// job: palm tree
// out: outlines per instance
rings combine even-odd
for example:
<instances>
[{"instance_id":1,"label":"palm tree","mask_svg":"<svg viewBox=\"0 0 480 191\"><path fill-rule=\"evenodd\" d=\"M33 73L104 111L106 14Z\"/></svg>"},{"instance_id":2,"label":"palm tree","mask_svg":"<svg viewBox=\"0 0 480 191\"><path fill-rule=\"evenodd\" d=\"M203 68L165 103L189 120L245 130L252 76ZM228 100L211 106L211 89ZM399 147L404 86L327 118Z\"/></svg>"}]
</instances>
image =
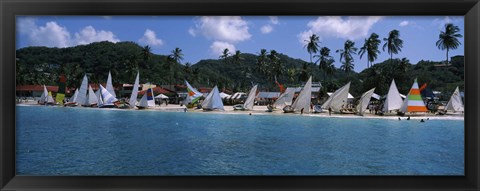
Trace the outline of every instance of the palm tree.
<instances>
[{"instance_id":1,"label":"palm tree","mask_svg":"<svg viewBox=\"0 0 480 191\"><path fill-rule=\"evenodd\" d=\"M182 52L182 49L181 49L177 47L177 48L174 49L169 56L176 62L174 63L180 64L180 61L183 60L183 56L184 56Z\"/></svg>"},{"instance_id":2,"label":"palm tree","mask_svg":"<svg viewBox=\"0 0 480 191\"><path fill-rule=\"evenodd\" d=\"M393 59L393 54L398 54L399 50L400 52L403 45L403 40L400 39L400 35L398 30L393 30L389 32L389 34L388 38L385 38L382 40L386 41L384 45L383 46L383 52L387 46L388 52L391 56L390 60L392 63Z\"/></svg>"},{"instance_id":3,"label":"palm tree","mask_svg":"<svg viewBox=\"0 0 480 191\"><path fill-rule=\"evenodd\" d=\"M145 62L149 60L151 57L151 47L148 45L144 46L142 49L142 53L143 59Z\"/></svg>"},{"instance_id":4,"label":"palm tree","mask_svg":"<svg viewBox=\"0 0 480 191\"><path fill-rule=\"evenodd\" d=\"M241 56L241 52L238 50L236 50L234 55L232 56L234 64L239 64L241 59L243 59Z\"/></svg>"},{"instance_id":5,"label":"palm tree","mask_svg":"<svg viewBox=\"0 0 480 191\"><path fill-rule=\"evenodd\" d=\"M225 64L227 64L227 59L229 55L230 55L229 50L228 48L225 48L222 53L222 54L219 58L225 59L224 60Z\"/></svg>"},{"instance_id":6,"label":"palm tree","mask_svg":"<svg viewBox=\"0 0 480 191\"><path fill-rule=\"evenodd\" d=\"M320 50L320 55L315 56L320 58L316 61L319 62L319 69L323 71L324 73L324 81L325 79L327 74L327 70L329 70L329 68L334 61L333 59L334 58L329 55L330 53L330 49L326 47L322 47Z\"/></svg>"},{"instance_id":7,"label":"palm tree","mask_svg":"<svg viewBox=\"0 0 480 191\"><path fill-rule=\"evenodd\" d=\"M283 72L283 67L278 56L278 52L275 50L271 50L268 56L267 54L267 56L270 60L270 65L272 73L276 76L278 76L282 74Z\"/></svg>"},{"instance_id":8,"label":"palm tree","mask_svg":"<svg viewBox=\"0 0 480 191\"><path fill-rule=\"evenodd\" d=\"M340 52L340 60L341 62L343 57L344 61L342 64L341 69L348 73L353 70L354 66L353 62L354 60L352 56L352 54L356 54L357 49L358 48L354 47L355 43L349 40L347 40L344 45L344 49L340 49L336 51L337 53Z\"/></svg>"},{"instance_id":9,"label":"palm tree","mask_svg":"<svg viewBox=\"0 0 480 191\"><path fill-rule=\"evenodd\" d=\"M377 59L378 55L381 52L378 50L378 46L379 46L381 42L378 38L380 37L375 33L372 33L368 39L365 39L365 42L362 48L361 47L359 52L360 56L360 60L364 54L367 53L367 68L371 67L370 66L370 63L372 63Z\"/></svg>"},{"instance_id":10,"label":"palm tree","mask_svg":"<svg viewBox=\"0 0 480 191\"><path fill-rule=\"evenodd\" d=\"M309 40L306 40L304 41L308 43L303 47L308 49L307 50L307 51L310 55L310 61L313 65L312 57L312 54L316 54L319 48L318 42L319 44L319 38L316 34L312 34L309 38Z\"/></svg>"},{"instance_id":11,"label":"palm tree","mask_svg":"<svg viewBox=\"0 0 480 191\"><path fill-rule=\"evenodd\" d=\"M261 49L261 50L257 58L257 67L260 73L267 75L268 71L268 66L266 61L267 57L266 49Z\"/></svg>"},{"instance_id":12,"label":"palm tree","mask_svg":"<svg viewBox=\"0 0 480 191\"><path fill-rule=\"evenodd\" d=\"M463 37L462 35L457 33L460 31L459 27L454 25L450 23L446 24L445 25L445 31L441 31L439 35L439 39L436 43L437 47L442 50L446 50L446 64L448 67L448 54L450 49L457 49L460 44L461 44L457 38Z\"/></svg>"}]
</instances>

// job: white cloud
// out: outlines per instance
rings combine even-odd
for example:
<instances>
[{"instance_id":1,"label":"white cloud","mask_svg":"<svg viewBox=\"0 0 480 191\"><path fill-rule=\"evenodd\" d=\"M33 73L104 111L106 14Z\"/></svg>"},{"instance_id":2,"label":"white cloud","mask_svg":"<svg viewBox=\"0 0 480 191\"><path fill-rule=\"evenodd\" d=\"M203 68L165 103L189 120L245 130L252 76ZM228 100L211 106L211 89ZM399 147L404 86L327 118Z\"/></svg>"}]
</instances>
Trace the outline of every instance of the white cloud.
<instances>
[{"instance_id":1,"label":"white cloud","mask_svg":"<svg viewBox=\"0 0 480 191\"><path fill-rule=\"evenodd\" d=\"M225 48L227 48L229 51L231 53L236 51L236 49L234 45L227 42L217 41L215 41L210 47L211 53L216 56L221 56Z\"/></svg>"},{"instance_id":2,"label":"white cloud","mask_svg":"<svg viewBox=\"0 0 480 191\"><path fill-rule=\"evenodd\" d=\"M399 23L399 26L403 27L409 25L409 22L407 21L403 21Z\"/></svg>"},{"instance_id":3,"label":"white cloud","mask_svg":"<svg viewBox=\"0 0 480 191\"><path fill-rule=\"evenodd\" d=\"M265 25L260 28L262 29L260 29L263 34L267 34L273 31L273 27L270 25Z\"/></svg>"},{"instance_id":4,"label":"white cloud","mask_svg":"<svg viewBox=\"0 0 480 191\"><path fill-rule=\"evenodd\" d=\"M270 22L275 25L279 24L279 21L277 16L269 16Z\"/></svg>"},{"instance_id":5,"label":"white cloud","mask_svg":"<svg viewBox=\"0 0 480 191\"><path fill-rule=\"evenodd\" d=\"M71 34L66 27L60 25L53 21L48 22L43 26L38 26L33 18L22 18L18 20L17 28L17 32L21 34L26 35L27 39L27 46L36 46L57 47L61 48L101 41L120 42L111 31L97 30L91 26L84 27L80 32L74 34L75 38L73 38Z\"/></svg>"},{"instance_id":6,"label":"white cloud","mask_svg":"<svg viewBox=\"0 0 480 191\"><path fill-rule=\"evenodd\" d=\"M46 23L45 26L38 26L30 20L22 24L24 26L19 26L20 28L24 27L26 28L20 29L22 33L28 35L29 46L36 46L57 47L66 47L70 46L70 34L66 28L59 25L55 22L51 21Z\"/></svg>"},{"instance_id":7,"label":"white cloud","mask_svg":"<svg viewBox=\"0 0 480 191\"><path fill-rule=\"evenodd\" d=\"M105 41L109 41L115 43L121 41L114 36L116 35L112 33L114 32L101 30L97 31L94 27L90 26L87 26L78 33L75 33L75 39L74 41L76 45L81 44L88 44L94 42Z\"/></svg>"},{"instance_id":8,"label":"white cloud","mask_svg":"<svg viewBox=\"0 0 480 191\"><path fill-rule=\"evenodd\" d=\"M343 18L339 16L320 16L316 20L308 22L308 29L298 35L300 43L304 43L304 40L308 39L308 36L312 34L317 34L320 38L331 37L347 39L354 40L364 37L368 36L369 31L373 26L376 23L381 20L382 17L378 16L352 16Z\"/></svg>"},{"instance_id":9,"label":"white cloud","mask_svg":"<svg viewBox=\"0 0 480 191\"><path fill-rule=\"evenodd\" d=\"M208 39L211 39L217 41L222 41L232 43L243 41L250 39L251 35L248 30L249 28L246 21L239 16L201 16L198 20L194 28L190 28L189 31L190 35L195 36L198 34L201 34Z\"/></svg>"},{"instance_id":10,"label":"white cloud","mask_svg":"<svg viewBox=\"0 0 480 191\"><path fill-rule=\"evenodd\" d=\"M451 16L446 16L442 19L433 19L435 20L431 23L434 25L437 25L440 30L444 30L445 24L450 23L454 23L452 24L463 22L463 17L459 16L449 17Z\"/></svg>"},{"instance_id":11,"label":"white cloud","mask_svg":"<svg viewBox=\"0 0 480 191\"><path fill-rule=\"evenodd\" d=\"M139 39L139 41L141 44L153 46L160 46L164 44L162 40L157 38L155 32L149 29L146 29L146 30L143 37Z\"/></svg>"}]
</instances>

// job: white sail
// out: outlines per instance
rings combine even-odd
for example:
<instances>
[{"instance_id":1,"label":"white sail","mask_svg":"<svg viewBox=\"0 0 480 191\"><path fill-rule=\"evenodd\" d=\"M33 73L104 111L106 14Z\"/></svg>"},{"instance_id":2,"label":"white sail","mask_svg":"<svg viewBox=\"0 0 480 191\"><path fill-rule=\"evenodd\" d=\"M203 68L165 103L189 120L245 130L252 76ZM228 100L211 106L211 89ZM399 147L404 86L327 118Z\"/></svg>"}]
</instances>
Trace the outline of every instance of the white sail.
<instances>
[{"instance_id":1,"label":"white sail","mask_svg":"<svg viewBox=\"0 0 480 191\"><path fill-rule=\"evenodd\" d=\"M139 85L139 72L137 72L137 74L134 85L133 87L131 96L129 100L129 104L131 107L135 107L135 106L137 102L138 91Z\"/></svg>"},{"instance_id":2,"label":"white sail","mask_svg":"<svg viewBox=\"0 0 480 191\"><path fill-rule=\"evenodd\" d=\"M153 91L150 87L149 89L147 89L139 102L138 106L143 107L154 107L155 105L153 93Z\"/></svg>"},{"instance_id":3,"label":"white sail","mask_svg":"<svg viewBox=\"0 0 480 191\"><path fill-rule=\"evenodd\" d=\"M112 83L112 79L110 71L109 72L107 80L106 89L115 99L116 97L116 96Z\"/></svg>"},{"instance_id":4,"label":"white sail","mask_svg":"<svg viewBox=\"0 0 480 191\"><path fill-rule=\"evenodd\" d=\"M295 111L299 111L303 109L303 112L308 113L310 112L311 96L312 77L310 76L309 80L307 82L292 105L292 107L294 110Z\"/></svg>"},{"instance_id":5,"label":"white sail","mask_svg":"<svg viewBox=\"0 0 480 191\"><path fill-rule=\"evenodd\" d=\"M185 80L185 82L187 86L187 96L184 102L184 104L193 103L197 102L201 97L203 94L194 88Z\"/></svg>"},{"instance_id":6,"label":"white sail","mask_svg":"<svg viewBox=\"0 0 480 191\"><path fill-rule=\"evenodd\" d=\"M386 112L399 109L400 109L403 104L403 101L398 90L394 80L393 79L389 89L386 100L385 99L383 110L381 111Z\"/></svg>"},{"instance_id":7,"label":"white sail","mask_svg":"<svg viewBox=\"0 0 480 191\"><path fill-rule=\"evenodd\" d=\"M98 104L98 100L91 86L89 86L88 94L88 98L87 101L85 105L89 105Z\"/></svg>"},{"instance_id":8,"label":"white sail","mask_svg":"<svg viewBox=\"0 0 480 191\"><path fill-rule=\"evenodd\" d=\"M255 85L250 91L246 100L244 104L244 108L249 110L253 110L254 102L256 96L257 88L258 85Z\"/></svg>"},{"instance_id":9,"label":"white sail","mask_svg":"<svg viewBox=\"0 0 480 191\"><path fill-rule=\"evenodd\" d=\"M284 93L279 96L273 105L274 107L278 108L282 108L286 106L287 105L291 105L292 103L293 98L295 93L295 88L287 88Z\"/></svg>"},{"instance_id":10,"label":"white sail","mask_svg":"<svg viewBox=\"0 0 480 191\"><path fill-rule=\"evenodd\" d=\"M70 102L76 102L78 95L78 87L75 91L74 95L70 98L72 99L68 101Z\"/></svg>"},{"instance_id":11,"label":"white sail","mask_svg":"<svg viewBox=\"0 0 480 191\"><path fill-rule=\"evenodd\" d=\"M346 107L348 98L350 83L350 82L338 89L332 94L330 96L327 100L322 106L323 109L327 109L327 111L330 107L334 112L340 112L340 110Z\"/></svg>"},{"instance_id":12,"label":"white sail","mask_svg":"<svg viewBox=\"0 0 480 191\"><path fill-rule=\"evenodd\" d=\"M375 88L373 88L362 94L362 95L360 99L359 103L356 107L358 114L363 115L366 110L368 105L369 105L371 97L374 92Z\"/></svg>"},{"instance_id":13,"label":"white sail","mask_svg":"<svg viewBox=\"0 0 480 191\"><path fill-rule=\"evenodd\" d=\"M118 101L117 98L116 98L105 88L100 84L100 88L99 90L101 95L102 101L103 99L104 104L112 104L117 101Z\"/></svg>"},{"instance_id":14,"label":"white sail","mask_svg":"<svg viewBox=\"0 0 480 191\"><path fill-rule=\"evenodd\" d=\"M85 74L83 79L82 82L82 83L78 92L77 98L76 102L80 104L84 104L88 101L86 95L87 95L88 87L88 80L86 74Z\"/></svg>"},{"instance_id":15,"label":"white sail","mask_svg":"<svg viewBox=\"0 0 480 191\"><path fill-rule=\"evenodd\" d=\"M44 90L40 98L39 103L41 104L45 104L47 99L48 93L46 86L44 84Z\"/></svg>"},{"instance_id":16,"label":"white sail","mask_svg":"<svg viewBox=\"0 0 480 191\"><path fill-rule=\"evenodd\" d=\"M48 92L46 103L54 104L55 102L51 93L52 92Z\"/></svg>"},{"instance_id":17,"label":"white sail","mask_svg":"<svg viewBox=\"0 0 480 191\"><path fill-rule=\"evenodd\" d=\"M447 111L462 112L464 111L464 105L460 94L459 87L457 86L448 103L447 104L446 109Z\"/></svg>"},{"instance_id":18,"label":"white sail","mask_svg":"<svg viewBox=\"0 0 480 191\"><path fill-rule=\"evenodd\" d=\"M99 106L104 104L101 94L101 90L100 89L96 91L95 94L97 98L98 102L98 104Z\"/></svg>"},{"instance_id":19,"label":"white sail","mask_svg":"<svg viewBox=\"0 0 480 191\"><path fill-rule=\"evenodd\" d=\"M224 108L222 100L219 94L219 91L216 85L207 96L203 103L202 104L202 108L207 109L213 110L214 109L224 110Z\"/></svg>"}]
</instances>

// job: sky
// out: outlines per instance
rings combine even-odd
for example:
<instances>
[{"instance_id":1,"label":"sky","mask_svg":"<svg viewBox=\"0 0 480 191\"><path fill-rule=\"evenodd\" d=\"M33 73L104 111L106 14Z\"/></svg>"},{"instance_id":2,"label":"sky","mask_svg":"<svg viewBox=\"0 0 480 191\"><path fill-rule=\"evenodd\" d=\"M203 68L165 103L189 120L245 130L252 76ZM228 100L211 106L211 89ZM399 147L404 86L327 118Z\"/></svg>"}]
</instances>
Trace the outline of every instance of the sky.
<instances>
[{"instance_id":1,"label":"sky","mask_svg":"<svg viewBox=\"0 0 480 191\"><path fill-rule=\"evenodd\" d=\"M30 46L63 47L69 47L101 41L119 42L126 41L135 42L142 46L150 45L154 54L169 55L177 46L181 49L185 57L181 64L189 63L194 64L203 59L217 59L226 47L233 53L238 49L243 53L258 54L261 49L274 50L280 53L309 62L310 56L305 47L305 40L314 33L320 37L320 47L328 47L331 51L330 55L334 58L336 67L340 67L340 54L335 51L342 48L346 40L352 40L357 48L362 47L365 39L369 37L371 33L377 33L382 41L378 58L375 63L389 59L390 55L382 50L384 40L390 31L395 29L400 31L400 37L403 41L403 47L401 52L393 57L410 59L410 63L415 64L421 60L441 61L446 59L446 52L437 48L436 43L440 32L444 30L445 23L452 23L460 28L460 34L464 35L464 16L458 16L18 16L16 22L16 43L17 49ZM361 60L358 54L353 56L355 65L354 70L358 73L367 67L366 53ZM464 38L460 38L461 45L458 49L450 50L449 56L464 55Z\"/></svg>"}]
</instances>

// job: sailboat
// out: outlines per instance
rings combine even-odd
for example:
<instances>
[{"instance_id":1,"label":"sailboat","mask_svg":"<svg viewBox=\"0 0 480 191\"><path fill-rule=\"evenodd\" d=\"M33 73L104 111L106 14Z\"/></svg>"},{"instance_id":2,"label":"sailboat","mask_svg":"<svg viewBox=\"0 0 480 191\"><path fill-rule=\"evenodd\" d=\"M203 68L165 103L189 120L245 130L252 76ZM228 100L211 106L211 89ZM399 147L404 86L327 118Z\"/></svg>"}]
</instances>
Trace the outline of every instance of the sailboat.
<instances>
[{"instance_id":1,"label":"sailboat","mask_svg":"<svg viewBox=\"0 0 480 191\"><path fill-rule=\"evenodd\" d=\"M311 100L312 82L312 78L310 75L310 77L297 97L291 107L295 113L295 111L298 111L309 113L310 111ZM286 110L286 108L284 108L284 113Z\"/></svg>"},{"instance_id":2,"label":"sailboat","mask_svg":"<svg viewBox=\"0 0 480 191\"><path fill-rule=\"evenodd\" d=\"M381 110L385 113L393 110L397 110L400 109L403 103L402 99L395 83L394 79L393 79L391 84L385 101L384 102L383 109Z\"/></svg>"},{"instance_id":3,"label":"sailboat","mask_svg":"<svg viewBox=\"0 0 480 191\"><path fill-rule=\"evenodd\" d=\"M88 89L88 79L86 75L87 74L85 74L82 81L80 88L77 92L78 92L77 96L75 101L72 102L75 102L67 105L67 106L71 106L82 105L87 102L87 98L86 96Z\"/></svg>"},{"instance_id":4,"label":"sailboat","mask_svg":"<svg viewBox=\"0 0 480 191\"><path fill-rule=\"evenodd\" d=\"M98 102L97 96L95 94L91 86L89 86L88 93L88 95L86 97L85 102L83 102L82 106L87 107L93 107L97 106Z\"/></svg>"},{"instance_id":5,"label":"sailboat","mask_svg":"<svg viewBox=\"0 0 480 191\"><path fill-rule=\"evenodd\" d=\"M130 108L131 107L135 107L136 103L138 102L137 100L139 84L139 72L137 72L137 74L134 84L131 95L129 101Z\"/></svg>"},{"instance_id":6,"label":"sailboat","mask_svg":"<svg viewBox=\"0 0 480 191\"><path fill-rule=\"evenodd\" d=\"M340 113L345 112L344 110L346 107L348 99L349 90L351 82L348 82L347 84L342 87L338 89L332 94L330 96L324 104L320 107L326 110L328 110L330 108L333 112Z\"/></svg>"},{"instance_id":7,"label":"sailboat","mask_svg":"<svg viewBox=\"0 0 480 191\"><path fill-rule=\"evenodd\" d=\"M109 71L108 77L107 79L106 90L114 97L112 98L116 98L116 95L113 87L112 82L111 72Z\"/></svg>"},{"instance_id":8,"label":"sailboat","mask_svg":"<svg viewBox=\"0 0 480 191\"><path fill-rule=\"evenodd\" d=\"M115 108L115 102L118 101L109 91L100 84L99 83L99 87L100 87L98 91L100 92L99 94L98 105L99 108Z\"/></svg>"},{"instance_id":9,"label":"sailboat","mask_svg":"<svg viewBox=\"0 0 480 191\"><path fill-rule=\"evenodd\" d=\"M103 104L103 100L101 95L101 91L100 88L95 92L95 96L97 97L98 102L97 106L99 107L101 107L99 106Z\"/></svg>"},{"instance_id":10,"label":"sailboat","mask_svg":"<svg viewBox=\"0 0 480 191\"><path fill-rule=\"evenodd\" d=\"M78 87L75 91L74 95L68 100L69 101L65 103L64 106L70 106L72 107L77 106L77 102L76 102L78 95Z\"/></svg>"},{"instance_id":11,"label":"sailboat","mask_svg":"<svg viewBox=\"0 0 480 191\"><path fill-rule=\"evenodd\" d=\"M55 99L54 101L51 91L50 93L49 91L47 96L45 105L55 105Z\"/></svg>"},{"instance_id":12,"label":"sailboat","mask_svg":"<svg viewBox=\"0 0 480 191\"><path fill-rule=\"evenodd\" d=\"M409 92L400 109L401 113L411 112L409 113L416 112L427 112L428 110L426 107L424 102L420 94L419 85L418 87L417 79L415 79L413 84Z\"/></svg>"},{"instance_id":13,"label":"sailboat","mask_svg":"<svg viewBox=\"0 0 480 191\"><path fill-rule=\"evenodd\" d=\"M147 91L144 92L144 94L139 102L137 106L138 109L145 109L155 107L154 97L152 88L148 88Z\"/></svg>"},{"instance_id":14,"label":"sailboat","mask_svg":"<svg viewBox=\"0 0 480 191\"><path fill-rule=\"evenodd\" d=\"M445 111L462 112L464 112L464 106L460 93L458 85L455 90L445 108Z\"/></svg>"},{"instance_id":15,"label":"sailboat","mask_svg":"<svg viewBox=\"0 0 480 191\"><path fill-rule=\"evenodd\" d=\"M45 105L47 101L48 92L46 87L44 84L44 90L38 102L38 104L43 105Z\"/></svg>"},{"instance_id":16,"label":"sailboat","mask_svg":"<svg viewBox=\"0 0 480 191\"><path fill-rule=\"evenodd\" d=\"M189 108L193 108L194 106L202 96L203 94L194 88L185 80L185 81L187 88L187 96L183 103Z\"/></svg>"},{"instance_id":17,"label":"sailboat","mask_svg":"<svg viewBox=\"0 0 480 191\"><path fill-rule=\"evenodd\" d=\"M359 104L356 106L357 114L364 116L363 115L366 110L368 105L369 105L370 101L371 98L374 92L375 88L373 88L362 94L362 95L360 99Z\"/></svg>"},{"instance_id":18,"label":"sailboat","mask_svg":"<svg viewBox=\"0 0 480 191\"><path fill-rule=\"evenodd\" d=\"M255 85L250 91L246 100L244 104L238 104L233 106L234 110L253 110L254 103L257 91L257 86L259 85Z\"/></svg>"},{"instance_id":19,"label":"sailboat","mask_svg":"<svg viewBox=\"0 0 480 191\"><path fill-rule=\"evenodd\" d=\"M273 107L278 108L282 108L288 105L291 105L292 103L293 98L295 93L295 88L286 88L286 90L279 96L275 102L274 101Z\"/></svg>"},{"instance_id":20,"label":"sailboat","mask_svg":"<svg viewBox=\"0 0 480 191\"><path fill-rule=\"evenodd\" d=\"M207 96L203 102L202 105L202 107L204 111L208 111L215 110L215 109L224 111L224 108L222 100L219 94L219 91L216 85Z\"/></svg>"}]
</instances>

